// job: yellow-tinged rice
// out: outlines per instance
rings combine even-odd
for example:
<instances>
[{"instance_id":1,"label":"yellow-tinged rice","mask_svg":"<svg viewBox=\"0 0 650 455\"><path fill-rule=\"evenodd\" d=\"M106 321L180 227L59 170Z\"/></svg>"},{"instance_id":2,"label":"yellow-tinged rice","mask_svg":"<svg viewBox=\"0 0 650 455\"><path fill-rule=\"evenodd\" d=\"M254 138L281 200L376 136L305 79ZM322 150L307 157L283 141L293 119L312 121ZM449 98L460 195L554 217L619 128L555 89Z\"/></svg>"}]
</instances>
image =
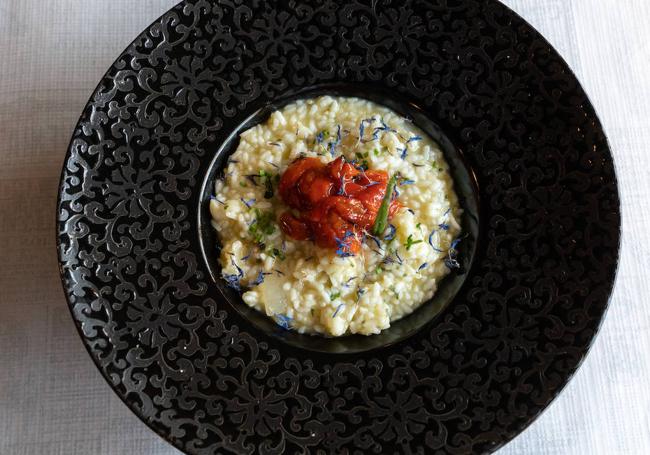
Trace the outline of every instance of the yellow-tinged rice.
<instances>
[{"instance_id":1,"label":"yellow-tinged rice","mask_svg":"<svg viewBox=\"0 0 650 455\"><path fill-rule=\"evenodd\" d=\"M375 334L388 327L390 323L410 313L433 296L440 280L450 272L444 261L452 242L460 233L459 221L461 213L446 162L438 145L410 122L389 109L363 99L325 96L296 102L272 114L268 121L241 133L240 143L225 170L225 178L215 183L215 195L209 206L222 247L220 259L224 275L239 281L243 290L243 301L296 331L337 336L348 333ZM319 248L309 241L296 241L284 235L277 224L270 223L261 235L257 220L266 213L276 221L286 207L277 193L277 182L271 177L276 190L272 199L264 199L265 185L256 177L256 186L245 176L262 173L272 176L280 175L298 156L317 156L325 163L333 159L329 143L335 141L339 125L342 138L333 156L345 155L349 160L367 161L368 167L401 176L403 184L398 186L400 202L405 206L390 222L396 229L395 239L381 242L379 246L367 239L359 256L339 258L334 251ZM363 141L359 139L361 121L365 123ZM262 251L256 240L262 240L265 246ZM265 274L262 283L257 285L261 273ZM317 138L320 132L323 139L319 144ZM381 130L382 124L392 130Z\"/></svg>"}]
</instances>

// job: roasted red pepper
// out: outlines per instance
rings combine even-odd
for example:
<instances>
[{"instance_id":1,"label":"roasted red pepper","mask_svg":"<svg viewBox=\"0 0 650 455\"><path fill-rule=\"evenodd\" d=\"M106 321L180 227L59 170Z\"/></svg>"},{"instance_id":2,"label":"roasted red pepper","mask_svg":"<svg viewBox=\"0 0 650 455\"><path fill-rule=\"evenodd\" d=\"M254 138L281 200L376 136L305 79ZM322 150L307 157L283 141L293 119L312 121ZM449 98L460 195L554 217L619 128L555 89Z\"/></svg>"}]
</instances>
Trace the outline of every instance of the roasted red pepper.
<instances>
[{"instance_id":1,"label":"roasted red pepper","mask_svg":"<svg viewBox=\"0 0 650 455\"><path fill-rule=\"evenodd\" d=\"M342 156L327 164L323 164L317 158L301 158L293 162L283 174L279 183L279 192L282 199L294 212L284 212L280 218L280 226L285 233L294 239L301 240L311 239L320 247L337 249L337 254L344 256L357 254L361 247L361 233L370 231L376 218L386 192L388 177L387 172L375 170L362 170L347 162ZM389 211L389 218L401 207L397 200L392 200Z\"/></svg>"}]
</instances>

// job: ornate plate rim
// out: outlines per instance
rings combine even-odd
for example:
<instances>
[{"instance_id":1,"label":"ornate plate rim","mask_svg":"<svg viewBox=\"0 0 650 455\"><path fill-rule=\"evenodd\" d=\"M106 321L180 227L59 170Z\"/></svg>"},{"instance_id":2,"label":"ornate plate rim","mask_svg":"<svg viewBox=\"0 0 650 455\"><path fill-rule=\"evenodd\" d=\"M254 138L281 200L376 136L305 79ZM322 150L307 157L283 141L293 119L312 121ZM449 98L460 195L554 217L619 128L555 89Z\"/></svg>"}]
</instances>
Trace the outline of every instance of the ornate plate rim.
<instances>
[{"instance_id":1,"label":"ornate plate rim","mask_svg":"<svg viewBox=\"0 0 650 455\"><path fill-rule=\"evenodd\" d=\"M582 90L586 101L585 108L593 112L595 121L603 136L614 170L612 176L616 194L616 208L618 224L614 265L607 288L607 300L599 317L593 334L580 355L580 359L564 378L562 384L554 390L548 403L537 412L529 417L526 422L499 444L491 448L489 453L495 453L520 436L545 413L573 380L589 354L602 331L602 327L611 305L613 291L618 283L620 265L622 236L622 228L624 221L622 206L620 202L621 191L616 170L616 160L607 134L591 98L575 73L562 54L536 27L508 5L499 0L490 0L506 10L508 14L526 24L538 40L550 48ZM86 351L97 369L111 390L146 427L182 453L187 453L180 443L149 424L144 416L123 396L115 390L108 374L101 368L98 357L94 356L80 325L76 321L65 280L61 254L62 244L58 228L58 219L66 167L74 140L74 135L72 135L63 158L57 189L57 198L53 222L60 283L72 321ZM119 59L131 49L144 34L168 15L188 2L181 0L153 20L126 45L101 76L90 94L75 123L74 130L82 119L86 108L101 87L103 82ZM196 185L201 187L201 178Z\"/></svg>"}]
</instances>

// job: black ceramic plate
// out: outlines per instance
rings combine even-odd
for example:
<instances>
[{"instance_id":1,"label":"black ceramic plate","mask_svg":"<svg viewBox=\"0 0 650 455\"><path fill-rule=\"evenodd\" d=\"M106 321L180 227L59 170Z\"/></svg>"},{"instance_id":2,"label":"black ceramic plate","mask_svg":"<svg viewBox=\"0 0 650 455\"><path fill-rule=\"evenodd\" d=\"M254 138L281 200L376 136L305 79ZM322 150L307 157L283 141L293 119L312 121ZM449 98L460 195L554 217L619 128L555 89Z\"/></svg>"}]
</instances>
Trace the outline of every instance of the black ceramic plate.
<instances>
[{"instance_id":1,"label":"black ceramic plate","mask_svg":"<svg viewBox=\"0 0 650 455\"><path fill-rule=\"evenodd\" d=\"M63 283L73 317L92 358L113 389L138 416L160 435L187 453L373 453L468 454L494 451L526 427L556 396L584 358L603 317L614 280L618 253L620 214L612 157L598 119L574 75L549 44L518 16L496 1L466 0L211 2L199 0L181 3L148 28L114 63L98 86L75 129L62 174L57 220L58 245ZM221 283L215 260L216 240L206 225L205 213L211 180L236 142L236 131L263 118L269 107L318 93L345 93L379 100L407 114L443 143L468 215L463 222L470 237L461 253L464 269L447 281L445 295L378 337L329 340L279 332L246 309Z\"/></svg>"}]
</instances>

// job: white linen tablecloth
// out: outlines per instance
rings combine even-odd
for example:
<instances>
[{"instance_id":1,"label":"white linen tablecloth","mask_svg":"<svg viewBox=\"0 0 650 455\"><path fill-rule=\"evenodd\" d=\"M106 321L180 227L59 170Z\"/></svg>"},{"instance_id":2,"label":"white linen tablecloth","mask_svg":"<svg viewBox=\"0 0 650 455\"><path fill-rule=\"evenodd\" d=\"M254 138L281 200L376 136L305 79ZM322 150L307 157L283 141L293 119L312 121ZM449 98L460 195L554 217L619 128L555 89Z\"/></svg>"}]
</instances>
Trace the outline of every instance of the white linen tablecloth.
<instances>
[{"instance_id":1,"label":"white linen tablecloth","mask_svg":"<svg viewBox=\"0 0 650 455\"><path fill-rule=\"evenodd\" d=\"M175 0L0 0L0 455L62 454L67 455L179 454L129 412L104 381L84 349L69 316L59 282L54 241L54 216L60 167L77 117L102 74L133 38L162 13L175 4ZM506 0L508 4L541 31L567 60L579 77L599 113L610 140L619 177L624 216L622 253L616 289L603 329L585 363L563 393L530 428L500 451L499 455L641 455L650 453L650 319L648 278L644 278L650 255L650 151L650 10L650 0Z\"/></svg>"}]
</instances>

